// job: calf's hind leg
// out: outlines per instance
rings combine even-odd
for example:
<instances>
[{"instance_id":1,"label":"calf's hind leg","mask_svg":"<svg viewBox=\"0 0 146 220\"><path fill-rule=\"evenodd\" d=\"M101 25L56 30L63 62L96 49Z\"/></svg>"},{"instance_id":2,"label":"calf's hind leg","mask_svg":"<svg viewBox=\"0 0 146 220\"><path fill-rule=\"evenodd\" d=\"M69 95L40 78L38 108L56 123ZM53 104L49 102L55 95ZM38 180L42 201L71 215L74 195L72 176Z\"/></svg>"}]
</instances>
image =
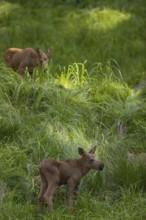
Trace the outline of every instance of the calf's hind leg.
<instances>
[{"instance_id":1,"label":"calf's hind leg","mask_svg":"<svg viewBox=\"0 0 146 220\"><path fill-rule=\"evenodd\" d=\"M48 187L44 195L44 199L46 200L48 207L49 210L51 211L53 208L53 197L55 192L58 185L59 184L57 184L54 182L49 182L48 185Z\"/></svg>"},{"instance_id":2,"label":"calf's hind leg","mask_svg":"<svg viewBox=\"0 0 146 220\"><path fill-rule=\"evenodd\" d=\"M40 177L41 178L40 181L40 192L38 198L39 207L42 208L42 204L44 200L44 195L46 191L48 186L47 179L45 178L46 177L41 174Z\"/></svg>"}]
</instances>

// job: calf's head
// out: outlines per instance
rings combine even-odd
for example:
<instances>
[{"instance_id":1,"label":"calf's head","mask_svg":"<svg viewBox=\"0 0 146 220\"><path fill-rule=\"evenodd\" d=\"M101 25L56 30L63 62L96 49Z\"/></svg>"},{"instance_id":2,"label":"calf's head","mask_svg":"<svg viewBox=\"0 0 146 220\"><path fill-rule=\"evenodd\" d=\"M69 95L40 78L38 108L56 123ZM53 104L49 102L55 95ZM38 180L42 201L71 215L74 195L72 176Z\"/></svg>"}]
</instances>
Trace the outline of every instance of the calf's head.
<instances>
[{"instance_id":1,"label":"calf's head","mask_svg":"<svg viewBox=\"0 0 146 220\"><path fill-rule=\"evenodd\" d=\"M87 169L93 169L97 170L102 171L104 167L104 164L100 161L99 161L95 158L93 154L94 154L96 150L96 146L94 146L87 154L84 149L79 147L78 149L78 153L82 156L82 158L84 165Z\"/></svg>"},{"instance_id":2,"label":"calf's head","mask_svg":"<svg viewBox=\"0 0 146 220\"><path fill-rule=\"evenodd\" d=\"M49 61L49 57L52 51L52 48L48 48L47 52L45 53L40 50L40 48L37 48L36 51L38 55L39 61L40 66L43 68L47 67Z\"/></svg>"}]
</instances>

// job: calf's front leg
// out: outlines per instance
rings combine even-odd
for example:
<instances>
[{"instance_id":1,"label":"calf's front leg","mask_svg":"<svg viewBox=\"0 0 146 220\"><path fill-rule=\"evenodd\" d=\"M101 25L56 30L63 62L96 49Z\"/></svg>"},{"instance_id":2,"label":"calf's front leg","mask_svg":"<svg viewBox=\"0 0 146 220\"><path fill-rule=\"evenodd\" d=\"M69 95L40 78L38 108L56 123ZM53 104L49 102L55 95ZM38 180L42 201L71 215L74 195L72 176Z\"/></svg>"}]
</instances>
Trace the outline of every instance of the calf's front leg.
<instances>
[{"instance_id":1,"label":"calf's front leg","mask_svg":"<svg viewBox=\"0 0 146 220\"><path fill-rule=\"evenodd\" d=\"M81 183L77 183L75 186L74 193L75 197L79 196L78 195L79 185Z\"/></svg>"},{"instance_id":2,"label":"calf's front leg","mask_svg":"<svg viewBox=\"0 0 146 220\"><path fill-rule=\"evenodd\" d=\"M72 205L74 193L76 192L76 186L77 186L74 180L70 179L67 183L68 190L67 199L67 203L70 207Z\"/></svg>"}]
</instances>

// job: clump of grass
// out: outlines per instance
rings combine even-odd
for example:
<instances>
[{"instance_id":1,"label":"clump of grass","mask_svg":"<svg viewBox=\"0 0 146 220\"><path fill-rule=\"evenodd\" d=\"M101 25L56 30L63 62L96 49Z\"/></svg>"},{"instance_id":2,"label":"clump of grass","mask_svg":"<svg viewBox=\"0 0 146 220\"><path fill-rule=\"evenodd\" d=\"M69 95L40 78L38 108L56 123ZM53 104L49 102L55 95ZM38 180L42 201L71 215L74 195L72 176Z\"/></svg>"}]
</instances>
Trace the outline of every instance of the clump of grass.
<instances>
[{"instance_id":1,"label":"clump of grass","mask_svg":"<svg viewBox=\"0 0 146 220\"><path fill-rule=\"evenodd\" d=\"M12 105L7 103L3 103L1 106L0 116L1 128L0 127L1 138L3 137L10 136L17 132L18 129L19 131L21 124L21 120L20 116L19 111L16 110Z\"/></svg>"},{"instance_id":2,"label":"clump of grass","mask_svg":"<svg viewBox=\"0 0 146 220\"><path fill-rule=\"evenodd\" d=\"M82 88L86 83L87 85L88 75L87 69L86 69L84 64L80 63L79 64L77 63L72 64L74 65L69 65L66 70L65 66L64 69L65 70L62 70L60 75L56 81L56 83L58 83L65 88L68 89Z\"/></svg>"}]
</instances>

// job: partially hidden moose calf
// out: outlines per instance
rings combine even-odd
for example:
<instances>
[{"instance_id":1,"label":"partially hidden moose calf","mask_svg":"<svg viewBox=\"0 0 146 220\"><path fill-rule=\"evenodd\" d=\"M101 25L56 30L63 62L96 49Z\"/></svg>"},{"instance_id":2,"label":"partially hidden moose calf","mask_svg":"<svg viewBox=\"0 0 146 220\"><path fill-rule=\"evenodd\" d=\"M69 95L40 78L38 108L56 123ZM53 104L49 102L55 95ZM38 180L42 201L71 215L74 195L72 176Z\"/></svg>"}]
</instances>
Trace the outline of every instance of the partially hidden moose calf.
<instances>
[{"instance_id":1,"label":"partially hidden moose calf","mask_svg":"<svg viewBox=\"0 0 146 220\"><path fill-rule=\"evenodd\" d=\"M67 185L68 190L67 201L68 205L72 204L73 197L78 188L81 178L87 174L90 169L94 169L97 170L102 171L104 167L104 164L96 159L95 158L93 154L94 154L96 150L96 146L95 145L88 153L82 148L78 147L78 152L81 157L78 159L69 159L64 161L60 161L53 159L47 159L41 162L39 166L40 178L41 178L40 187L40 191L38 199L40 208L42 207L42 204L44 200L47 202L48 208L50 210L52 210L53 206L53 204L52 200L57 187L61 185Z\"/></svg>"},{"instance_id":2,"label":"partially hidden moose calf","mask_svg":"<svg viewBox=\"0 0 146 220\"><path fill-rule=\"evenodd\" d=\"M19 48L10 48L6 50L3 56L5 62L7 66L7 67L11 68L15 71L18 72L19 75L24 76L26 69L27 69L31 77L33 78L33 74L34 70L36 67L40 67L42 69L46 67L48 65L49 57L52 51L52 48L48 48L47 52L45 53L40 50L40 48L32 49L34 48L23 48L25 49Z\"/></svg>"}]
</instances>

